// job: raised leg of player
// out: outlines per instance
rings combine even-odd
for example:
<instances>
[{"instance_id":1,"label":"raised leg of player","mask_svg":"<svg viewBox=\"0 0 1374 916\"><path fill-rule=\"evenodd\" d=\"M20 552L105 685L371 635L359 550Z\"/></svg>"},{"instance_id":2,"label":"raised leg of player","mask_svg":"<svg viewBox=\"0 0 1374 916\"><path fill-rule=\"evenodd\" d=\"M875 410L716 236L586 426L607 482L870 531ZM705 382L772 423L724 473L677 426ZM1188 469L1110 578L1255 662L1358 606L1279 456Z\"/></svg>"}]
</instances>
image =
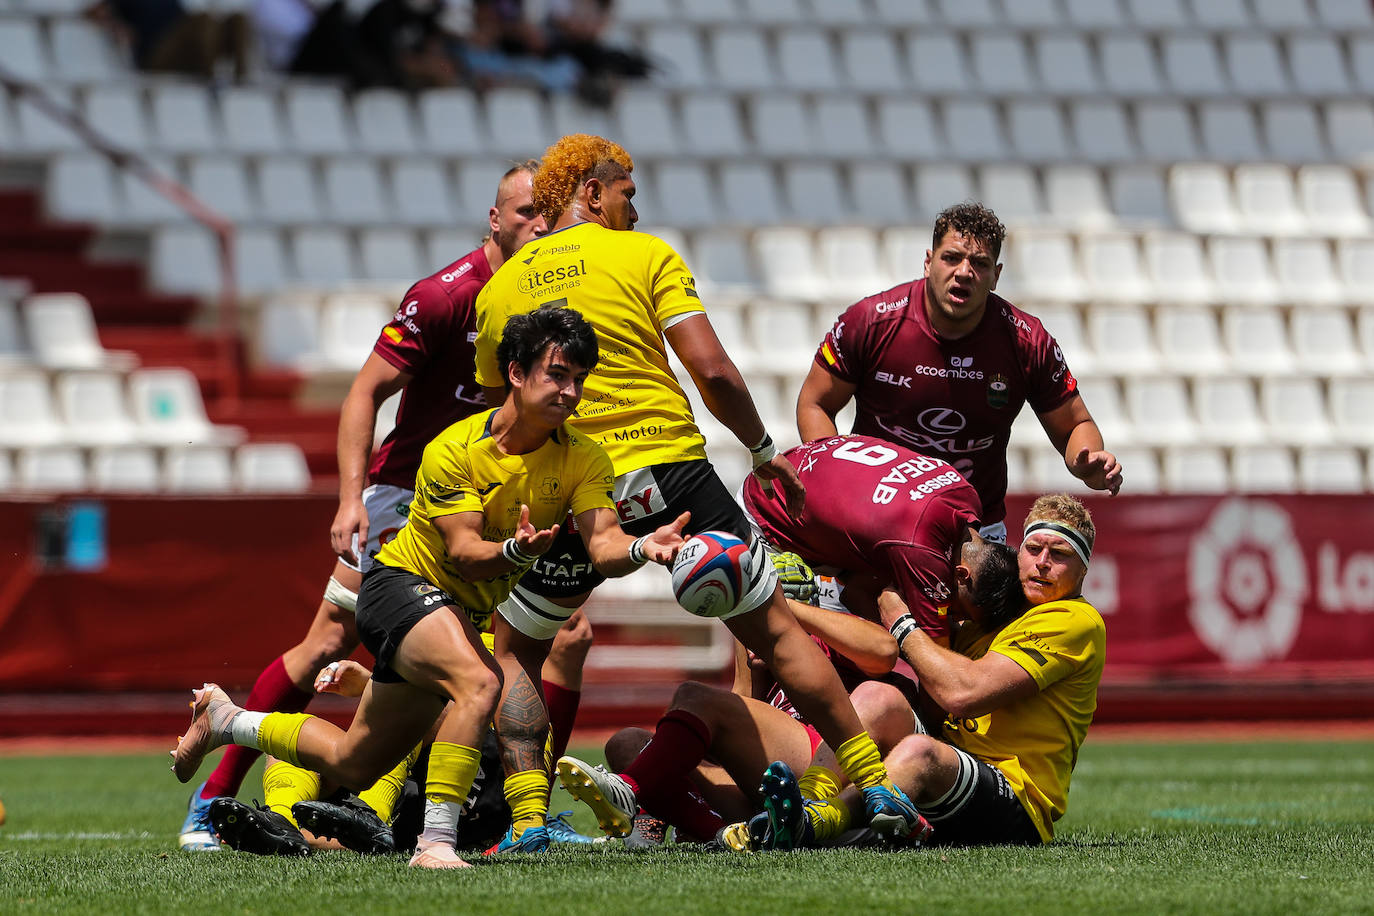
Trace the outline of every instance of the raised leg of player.
<instances>
[{"instance_id":1,"label":"raised leg of player","mask_svg":"<svg viewBox=\"0 0 1374 916\"><path fill-rule=\"evenodd\" d=\"M907 698L895 686L879 681L864 681L849 696L864 727L884 757L903 739L919 730L918 722ZM827 798L837 794L846 781L834 752L827 743L822 742L817 748L801 780L802 795L808 799ZM795 770L797 766L788 761Z\"/></svg>"},{"instance_id":2,"label":"raised leg of player","mask_svg":"<svg viewBox=\"0 0 1374 916\"><path fill-rule=\"evenodd\" d=\"M521 633L498 614L494 620L495 657L503 673L502 693L494 718L505 774L505 791L512 813L511 841L519 840L526 829L543 827L547 816L550 773L546 754L549 742L549 715L542 692L542 671L554 640L540 640Z\"/></svg>"}]
</instances>

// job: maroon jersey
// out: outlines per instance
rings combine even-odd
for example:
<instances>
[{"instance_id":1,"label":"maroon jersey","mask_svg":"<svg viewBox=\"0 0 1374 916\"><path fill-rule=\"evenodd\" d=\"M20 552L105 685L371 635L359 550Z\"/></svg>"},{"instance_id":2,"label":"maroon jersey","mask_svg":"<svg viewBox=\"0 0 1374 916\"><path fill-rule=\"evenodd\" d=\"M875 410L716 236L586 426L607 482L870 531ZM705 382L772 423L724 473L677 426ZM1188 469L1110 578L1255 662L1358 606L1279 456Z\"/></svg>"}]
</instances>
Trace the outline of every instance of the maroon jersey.
<instances>
[{"instance_id":1,"label":"maroon jersey","mask_svg":"<svg viewBox=\"0 0 1374 916\"><path fill-rule=\"evenodd\" d=\"M1059 407L1075 394L1078 384L1066 365L1059 346L1038 320L995 295L990 295L984 316L974 331L957 340L945 340L931 327L924 307L925 281L919 279L857 302L840 316L818 350L815 361L834 376L856 386L854 433L879 437L949 461L973 484L980 498L984 525L1001 521L1005 518L1006 452L1013 420L1027 401L1038 415Z\"/></svg>"},{"instance_id":2,"label":"maroon jersey","mask_svg":"<svg viewBox=\"0 0 1374 916\"><path fill-rule=\"evenodd\" d=\"M493 274L481 247L409 288L392 320L382 330L373 351L397 369L414 376L403 390L394 427L374 454L369 469L369 482L413 489L424 447L440 432L459 420L487 407L482 390L475 382L476 296Z\"/></svg>"},{"instance_id":3,"label":"maroon jersey","mask_svg":"<svg viewBox=\"0 0 1374 916\"><path fill-rule=\"evenodd\" d=\"M934 635L945 635L947 604L955 588L953 571L967 526L979 524L979 499L972 486L948 463L876 437L850 435L814 440L785 452L807 489L806 508L799 519L788 515L781 486L768 495L754 475L745 478L744 504L770 543L797 554L813 565L869 574L896 587L919 625Z\"/></svg>"}]
</instances>

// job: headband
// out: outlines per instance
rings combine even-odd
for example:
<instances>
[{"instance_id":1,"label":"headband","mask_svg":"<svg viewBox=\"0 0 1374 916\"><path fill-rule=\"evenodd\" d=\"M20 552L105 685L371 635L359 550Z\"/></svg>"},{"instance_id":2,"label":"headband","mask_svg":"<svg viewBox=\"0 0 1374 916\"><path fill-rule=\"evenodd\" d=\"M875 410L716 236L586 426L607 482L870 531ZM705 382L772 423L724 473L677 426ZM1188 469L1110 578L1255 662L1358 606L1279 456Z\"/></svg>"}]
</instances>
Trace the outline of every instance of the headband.
<instances>
[{"instance_id":1,"label":"headband","mask_svg":"<svg viewBox=\"0 0 1374 916\"><path fill-rule=\"evenodd\" d=\"M1057 536L1068 543L1086 566L1089 562L1092 549L1092 545L1083 534L1076 529L1060 523L1049 521L1036 521L1028 524L1025 528L1023 537L1027 537L1036 532L1042 531Z\"/></svg>"}]
</instances>

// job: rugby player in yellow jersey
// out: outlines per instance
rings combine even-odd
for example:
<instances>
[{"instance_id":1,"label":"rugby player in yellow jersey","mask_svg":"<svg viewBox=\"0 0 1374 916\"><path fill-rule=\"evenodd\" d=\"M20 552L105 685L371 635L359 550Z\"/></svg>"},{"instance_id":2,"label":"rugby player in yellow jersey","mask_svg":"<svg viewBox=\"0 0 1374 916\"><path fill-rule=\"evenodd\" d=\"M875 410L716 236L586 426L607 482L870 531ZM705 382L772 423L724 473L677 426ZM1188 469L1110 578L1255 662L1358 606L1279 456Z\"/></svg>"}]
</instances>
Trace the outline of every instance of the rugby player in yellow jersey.
<instances>
[{"instance_id":1,"label":"rugby player in yellow jersey","mask_svg":"<svg viewBox=\"0 0 1374 916\"><path fill-rule=\"evenodd\" d=\"M643 537L633 538L620 530L611 499L612 465L602 449L567 425L598 356L596 332L572 310L551 307L513 318L505 327L497 354L509 387L501 407L458 421L425 447L409 523L386 545L364 579L357 610L358 633L378 664L348 731L306 714L245 712L212 683L195 692L192 725L172 753L174 774L188 782L208 751L225 744L255 747L353 789L365 788L404 759L431 727L446 702L452 704L431 750L425 828L411 865L438 868L466 867L453 848L458 814L480 764L480 742L501 692L501 673L477 630L506 596L512 584L553 541L565 516L572 514L592 564L605 576L627 575L648 561L671 563L680 545L685 513Z\"/></svg>"},{"instance_id":2,"label":"rugby player in yellow jersey","mask_svg":"<svg viewBox=\"0 0 1374 916\"><path fill-rule=\"evenodd\" d=\"M1105 625L1100 615L1080 594L1096 534L1090 515L1078 500L1061 493L1038 498L1028 513L1018 557L1020 581L1030 606L1020 615L1003 622L984 620L979 612L951 628L950 648L941 647L912 623L899 597L889 589L880 600L880 609L925 692L945 713L940 738L912 734L896 746L886 759L889 771L935 828L930 842L941 845L1038 844L1052 840L1054 823L1065 813L1072 770L1092 719L1105 658ZM803 835L822 845L841 831L857 799L802 804L798 794L789 809L807 819L795 826Z\"/></svg>"},{"instance_id":3,"label":"rugby player in yellow jersey","mask_svg":"<svg viewBox=\"0 0 1374 916\"><path fill-rule=\"evenodd\" d=\"M753 453L754 473L768 485L782 486L790 513L803 511L805 492L792 464L776 452L742 377L713 330L686 264L662 239L635 232L633 161L623 148L600 137L582 134L563 137L545 152L533 184L535 203L552 231L524 246L495 273L477 299L477 379L491 398L501 396L496 342L507 318L552 303L578 310L597 329L602 355L571 425L603 446L614 464L616 509L625 531L641 535L683 512L690 512L689 532L724 529L751 545L753 576L737 605L719 614L736 638L766 663L797 708L837 752L840 766L863 794L877 829L905 834L920 817L887 776L877 747L863 728L838 675L787 607L772 565L733 496L706 459L705 444L683 389L669 365L668 347L681 359L709 411ZM507 675L496 722L508 774L534 782L534 770L542 770L547 720L533 681L519 670L536 671L546 641L601 580L582 555L579 541L564 534L502 604L497 625L497 657ZM603 828L615 835L628 835L638 804L633 776L609 773L567 756L559 761L559 777L572 794L592 806ZM652 745L656 753L675 754L699 740L689 730L658 729ZM510 799L518 827L538 825L548 809Z\"/></svg>"}]
</instances>

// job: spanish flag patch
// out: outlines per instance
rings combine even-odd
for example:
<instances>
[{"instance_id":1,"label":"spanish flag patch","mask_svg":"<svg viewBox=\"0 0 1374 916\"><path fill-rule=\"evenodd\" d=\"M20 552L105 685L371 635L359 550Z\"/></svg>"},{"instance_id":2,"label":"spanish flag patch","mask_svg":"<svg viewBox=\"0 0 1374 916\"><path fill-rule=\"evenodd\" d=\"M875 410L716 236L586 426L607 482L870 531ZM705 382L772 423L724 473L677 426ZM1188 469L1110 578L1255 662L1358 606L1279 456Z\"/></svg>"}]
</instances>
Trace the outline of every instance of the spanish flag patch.
<instances>
[{"instance_id":1,"label":"spanish flag patch","mask_svg":"<svg viewBox=\"0 0 1374 916\"><path fill-rule=\"evenodd\" d=\"M822 344L821 353L826 362L833 366L838 364L838 356L828 340Z\"/></svg>"},{"instance_id":2,"label":"spanish flag patch","mask_svg":"<svg viewBox=\"0 0 1374 916\"><path fill-rule=\"evenodd\" d=\"M383 329L383 335L394 343L400 343L403 338L403 334L398 328L389 325Z\"/></svg>"}]
</instances>

